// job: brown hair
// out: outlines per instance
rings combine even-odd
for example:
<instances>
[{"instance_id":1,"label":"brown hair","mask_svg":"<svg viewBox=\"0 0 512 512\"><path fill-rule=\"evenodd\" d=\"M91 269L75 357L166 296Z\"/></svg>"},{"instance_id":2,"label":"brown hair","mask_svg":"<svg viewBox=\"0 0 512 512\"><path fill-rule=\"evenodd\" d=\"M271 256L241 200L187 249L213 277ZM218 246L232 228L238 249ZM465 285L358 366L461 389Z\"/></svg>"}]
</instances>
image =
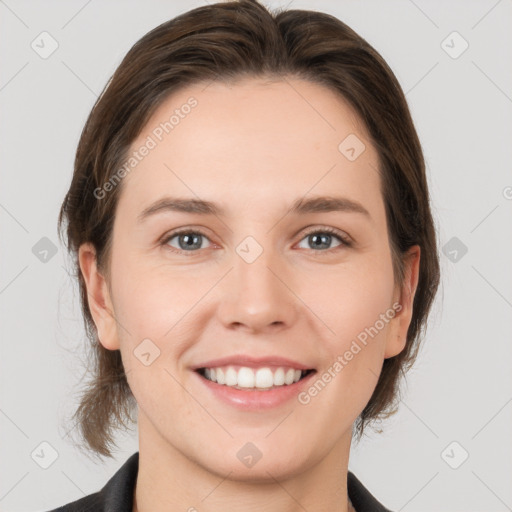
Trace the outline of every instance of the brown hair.
<instances>
[{"instance_id":1,"label":"brown hair","mask_svg":"<svg viewBox=\"0 0 512 512\"><path fill-rule=\"evenodd\" d=\"M361 37L339 19L324 13L301 10L270 11L256 0L241 0L214 4L196 8L158 26L135 43L124 58L92 109L83 130L77 149L72 182L63 202L58 220L60 233L63 221L67 221L67 248L73 254L74 271L80 287L81 303L91 355L92 377L81 397L80 403L73 417L88 448L100 455L110 457L116 428L126 426L136 403L127 382L119 350L107 350L99 343L95 326L88 305L86 286L78 264L78 250L81 244L91 242L96 250L98 267L108 281L110 248L114 217L122 183L99 200L94 192L108 182L121 167L130 146L159 105L172 93L190 84L212 80L234 80L244 77L282 78L291 76L322 84L339 93L355 110L366 126L372 143L378 151L382 193L385 204L395 282L401 284L404 278L403 253L417 243L421 249L419 280L413 304L413 313L404 350L394 357L386 359L374 393L355 423L355 432L359 439L369 421L388 417L396 412L400 395L399 381L415 360L430 309L438 287L440 275L435 232L430 206L423 154L402 89L393 73L379 53Z\"/></svg>"}]
</instances>

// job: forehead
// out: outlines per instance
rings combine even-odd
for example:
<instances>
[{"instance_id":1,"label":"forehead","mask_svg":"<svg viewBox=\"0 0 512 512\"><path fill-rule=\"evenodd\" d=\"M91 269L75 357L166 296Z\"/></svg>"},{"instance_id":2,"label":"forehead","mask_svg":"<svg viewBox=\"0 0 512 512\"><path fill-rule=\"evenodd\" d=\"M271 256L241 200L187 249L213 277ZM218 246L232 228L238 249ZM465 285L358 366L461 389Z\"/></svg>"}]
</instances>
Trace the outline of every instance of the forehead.
<instances>
[{"instance_id":1,"label":"forehead","mask_svg":"<svg viewBox=\"0 0 512 512\"><path fill-rule=\"evenodd\" d=\"M280 80L246 79L231 83L219 82L204 82L185 87L169 96L154 113L130 148L129 155L145 146L150 147L123 180L123 190L120 201L127 202L139 210L159 197L168 194L224 201L239 210L261 201L270 208L274 203L280 207L311 191L317 194L331 194L335 191L366 203L377 202L380 196L377 153L370 143L366 128L353 109L341 96L326 86L294 78ZM355 147L357 159L347 158L347 145Z\"/></svg>"}]
</instances>

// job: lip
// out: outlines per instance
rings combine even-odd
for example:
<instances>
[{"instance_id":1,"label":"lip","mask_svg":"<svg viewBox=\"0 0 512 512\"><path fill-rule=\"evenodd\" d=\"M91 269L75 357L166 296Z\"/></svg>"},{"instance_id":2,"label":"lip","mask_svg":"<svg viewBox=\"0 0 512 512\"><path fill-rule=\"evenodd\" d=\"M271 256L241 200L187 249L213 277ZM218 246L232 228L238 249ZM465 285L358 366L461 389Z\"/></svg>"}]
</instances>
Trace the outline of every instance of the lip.
<instances>
[{"instance_id":1,"label":"lip","mask_svg":"<svg viewBox=\"0 0 512 512\"><path fill-rule=\"evenodd\" d=\"M289 367L301 370L306 370L315 369L310 366L307 366L297 361L278 356L261 357L261 358L240 354L242 355L235 355L208 361L202 363L191 367L194 371L203 368L212 368L232 365L233 366L243 366L252 368L269 367L273 368L282 367Z\"/></svg>"},{"instance_id":2,"label":"lip","mask_svg":"<svg viewBox=\"0 0 512 512\"><path fill-rule=\"evenodd\" d=\"M213 398L238 409L244 411L262 411L278 407L296 398L303 388L309 385L312 378L317 374L316 369L300 380L290 385L285 385L269 390L242 390L216 383L207 379L197 371L192 372L204 387L210 392Z\"/></svg>"}]
</instances>

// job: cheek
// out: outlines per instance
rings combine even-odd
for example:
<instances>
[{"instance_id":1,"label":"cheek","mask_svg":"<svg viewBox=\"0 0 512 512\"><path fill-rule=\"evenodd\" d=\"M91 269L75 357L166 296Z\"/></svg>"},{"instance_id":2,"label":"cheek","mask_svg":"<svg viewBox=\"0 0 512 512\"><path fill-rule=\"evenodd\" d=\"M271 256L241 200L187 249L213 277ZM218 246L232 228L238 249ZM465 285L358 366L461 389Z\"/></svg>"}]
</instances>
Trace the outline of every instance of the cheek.
<instances>
[{"instance_id":1,"label":"cheek","mask_svg":"<svg viewBox=\"0 0 512 512\"><path fill-rule=\"evenodd\" d=\"M373 330L372 331L375 338L380 337L385 334L387 323L382 324L381 315L385 315L391 308L391 301L393 289L392 285L383 280L381 281L370 280L366 287L364 282L359 280L358 285L346 299L342 302L338 303L337 314L335 317L335 330L342 336L345 341L349 338L364 341L364 333L367 333L372 327L376 326L378 334Z\"/></svg>"},{"instance_id":2,"label":"cheek","mask_svg":"<svg viewBox=\"0 0 512 512\"><path fill-rule=\"evenodd\" d=\"M376 386L383 362L383 358L390 322L396 312L392 308L394 285L391 261L386 259L368 258L365 263L344 268L332 274L331 279L311 301L321 311L318 315L335 334L327 330L321 348L325 365L322 370L329 389L326 394L334 402L340 404L352 404L356 416L370 398Z\"/></svg>"},{"instance_id":3,"label":"cheek","mask_svg":"<svg viewBox=\"0 0 512 512\"><path fill-rule=\"evenodd\" d=\"M127 259L116 266L116 275L112 277L115 282L116 313L119 321L123 321L132 328L135 334L157 339L170 335L169 331L182 320L207 291L211 284L208 279L184 268L172 269L164 265L154 267L134 259Z\"/></svg>"},{"instance_id":4,"label":"cheek","mask_svg":"<svg viewBox=\"0 0 512 512\"><path fill-rule=\"evenodd\" d=\"M324 322L327 327L325 339L331 339L337 348L342 348L367 328L374 325L391 306L394 288L393 274L390 260L384 257L376 258L369 254L368 256L354 259L336 268L331 267L323 269L316 274L313 279L310 275L302 281L300 295L313 312Z\"/></svg>"},{"instance_id":5,"label":"cheek","mask_svg":"<svg viewBox=\"0 0 512 512\"><path fill-rule=\"evenodd\" d=\"M158 406L159 391L165 394L164 403L176 391L179 397L179 389L172 377L180 378L185 362L184 355L194 341L200 339L202 331L206 328L208 319L213 313L206 296L212 285L212 276L204 273L183 268L171 270L168 265L151 266L132 257L119 262L112 277L115 288L115 308L116 318L121 326L117 331L120 338L123 363L130 382L130 387L140 404L151 402ZM149 358L150 364L144 365ZM184 403L184 414L187 409Z\"/></svg>"},{"instance_id":6,"label":"cheek","mask_svg":"<svg viewBox=\"0 0 512 512\"><path fill-rule=\"evenodd\" d=\"M198 404L188 395L183 393L181 385L177 381L183 380L180 366L183 353L190 347L190 339L198 339L200 328L196 320L194 306L212 285L202 277L191 278L186 272L176 272L170 273L168 268L150 268L133 260L127 259L116 266L116 274L111 277L115 280L116 318L122 327L118 328L121 344L122 358L130 387L140 408L155 419L157 424L168 424L169 409L161 406L166 403L180 403L180 416L191 422L197 421L193 413Z\"/></svg>"}]
</instances>

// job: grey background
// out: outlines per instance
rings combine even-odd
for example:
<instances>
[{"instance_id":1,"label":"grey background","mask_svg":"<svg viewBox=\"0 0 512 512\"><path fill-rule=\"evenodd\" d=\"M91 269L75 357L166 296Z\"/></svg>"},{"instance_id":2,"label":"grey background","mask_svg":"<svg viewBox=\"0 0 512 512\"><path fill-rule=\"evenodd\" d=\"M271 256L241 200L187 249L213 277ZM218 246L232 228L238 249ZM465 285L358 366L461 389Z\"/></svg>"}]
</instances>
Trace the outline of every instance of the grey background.
<instances>
[{"instance_id":1,"label":"grey background","mask_svg":"<svg viewBox=\"0 0 512 512\"><path fill-rule=\"evenodd\" d=\"M439 238L443 277L423 349L405 384L399 413L382 425L383 434L369 433L359 446L353 448L349 467L381 502L395 511L498 512L512 509L512 387L511 383L512 241L511 233L512 185L510 144L512 140L512 4L511 0L447 1L315 1L266 1L266 5L313 9L331 13L350 25L382 54L396 74L405 91L426 156L433 207ZM97 465L72 445L68 432L82 373L80 354L84 336L76 286L68 275L68 259L56 236L57 213L70 181L75 148L84 122L98 94L130 46L151 28L205 1L32 1L0 0L0 126L1 154L0 218L2 233L0 276L1 331L0 384L0 510L13 512L47 510L99 490L129 456L138 449L137 432L119 435L120 450L114 459ZM59 43L56 51L44 60L30 45L45 30ZM455 30L470 44L458 58L452 58L441 43ZM57 452L57 459L45 470L31 457L44 441ZM462 49L462 40L447 39L452 54ZM464 449L470 456L457 470L447 465L459 465ZM56 254L42 252L49 242L55 245Z\"/></svg>"}]
</instances>

